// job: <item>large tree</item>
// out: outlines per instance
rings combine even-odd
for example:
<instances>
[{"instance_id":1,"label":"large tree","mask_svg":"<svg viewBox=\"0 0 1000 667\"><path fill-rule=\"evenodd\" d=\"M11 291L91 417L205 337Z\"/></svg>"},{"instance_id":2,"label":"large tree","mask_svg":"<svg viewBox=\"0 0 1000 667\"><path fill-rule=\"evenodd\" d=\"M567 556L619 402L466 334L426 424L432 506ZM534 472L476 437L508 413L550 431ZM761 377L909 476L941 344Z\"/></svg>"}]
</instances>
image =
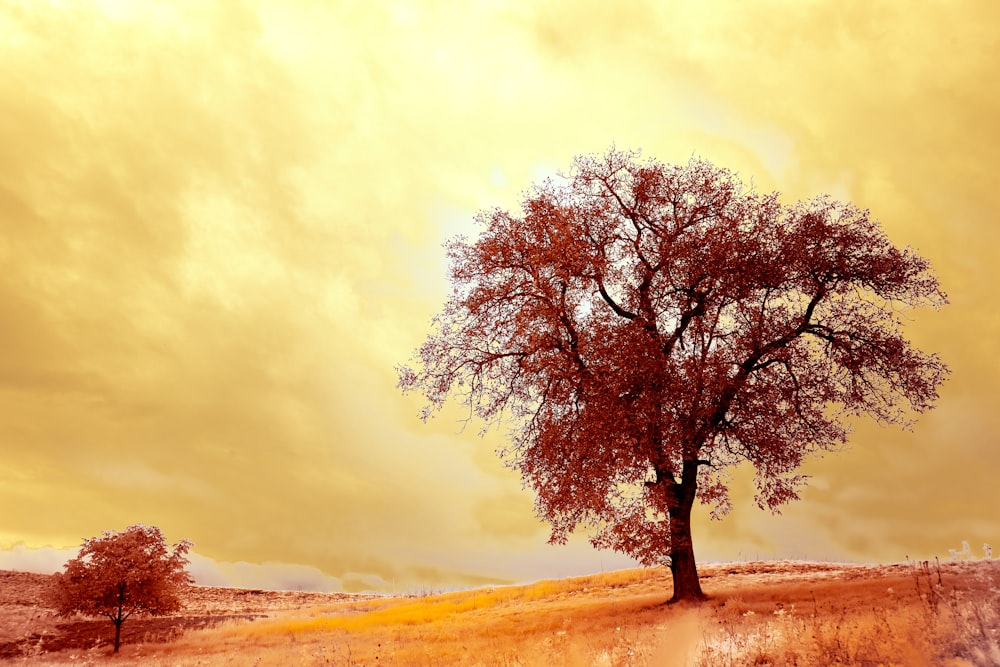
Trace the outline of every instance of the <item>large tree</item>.
<instances>
[{"instance_id":1,"label":"large tree","mask_svg":"<svg viewBox=\"0 0 1000 667\"><path fill-rule=\"evenodd\" d=\"M475 241L460 237L447 243L453 292L412 365L400 368L400 387L426 395L425 419L454 395L488 426L506 419L513 426L504 456L536 493L536 511L552 525L552 542L562 542L577 527L589 530L594 546L613 548L649 565L670 562L674 601L702 598L691 538L691 514L695 496L712 505L715 519L728 511L727 470L744 461L756 467L757 504L773 511L796 496L804 477L795 473L806 455L839 447L848 438L847 416L867 415L882 423L903 424L932 405L947 369L937 356L917 350L901 333L906 310L947 303L926 259L892 244L868 211L823 196L794 206L780 203L777 193L758 195L730 172L698 159L676 167L613 150L604 155L577 157L569 175L542 183L525 196L520 215L493 209L476 216L483 229Z\"/></svg>"},{"instance_id":2,"label":"large tree","mask_svg":"<svg viewBox=\"0 0 1000 667\"><path fill-rule=\"evenodd\" d=\"M186 557L192 543L184 539L169 549L159 528L137 524L126 528L123 532L107 531L101 536L85 540L77 556L65 564L63 573L57 573L53 593L55 605L60 615L69 616L78 613L86 615L107 617L115 626L114 652L119 652L122 623L133 615L165 615L180 609L184 590L192 580L184 568L188 561Z\"/></svg>"}]
</instances>

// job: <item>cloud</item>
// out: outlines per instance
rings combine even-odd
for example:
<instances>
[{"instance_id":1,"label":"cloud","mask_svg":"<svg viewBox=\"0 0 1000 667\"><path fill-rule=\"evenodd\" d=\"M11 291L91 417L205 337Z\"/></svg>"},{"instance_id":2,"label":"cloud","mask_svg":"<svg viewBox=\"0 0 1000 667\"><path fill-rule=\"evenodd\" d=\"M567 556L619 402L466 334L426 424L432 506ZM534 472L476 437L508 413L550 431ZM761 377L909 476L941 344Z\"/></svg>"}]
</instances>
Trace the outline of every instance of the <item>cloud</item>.
<instances>
[{"instance_id":1,"label":"cloud","mask_svg":"<svg viewBox=\"0 0 1000 667\"><path fill-rule=\"evenodd\" d=\"M858 428L850 451L810 464L820 486L776 519L741 507L725 524L701 524L706 558L734 557L748 544L773 545L774 554L799 553L806 544L842 545L844 558L897 558L900 552L931 554L1000 529L988 494L996 456L997 298L991 282L997 236L990 221L1000 204L991 176L998 96L985 82L997 56L987 9L971 1L917 12L886 6L847 8L835 2L710 4L476 3L459 10L429 1L400 12L379 4L350 7L307 2L77 3L70 7L23 2L0 8L0 72L0 263L0 424L0 505L6 508L0 543L61 546L139 521L159 526L173 539L191 538L205 559L288 570L318 585L411 587L533 578L602 567L608 556L579 547L551 548L517 477L494 456L503 433L480 440L451 411L427 426L415 418L419 402L398 395L394 370L420 342L447 293L442 241L458 232L472 233L476 209L514 206L533 179L568 165L574 153L640 146L649 157L682 162L696 152L791 200L829 191L871 208L898 244L911 243L932 260L953 302L944 313L915 314L911 332L923 347L940 352L954 371L937 411L923 417L912 434Z\"/></svg>"},{"instance_id":2,"label":"cloud","mask_svg":"<svg viewBox=\"0 0 1000 667\"><path fill-rule=\"evenodd\" d=\"M30 548L21 543L17 543L8 548L0 548L0 569L7 570L47 574L55 573L61 570L66 561L75 557L79 549L69 548L58 549L50 547Z\"/></svg>"},{"instance_id":3,"label":"cloud","mask_svg":"<svg viewBox=\"0 0 1000 667\"><path fill-rule=\"evenodd\" d=\"M343 590L341 580L325 574L317 568L308 566L277 563L220 562L191 552L187 569L197 585L251 589L296 591L337 592Z\"/></svg>"}]
</instances>

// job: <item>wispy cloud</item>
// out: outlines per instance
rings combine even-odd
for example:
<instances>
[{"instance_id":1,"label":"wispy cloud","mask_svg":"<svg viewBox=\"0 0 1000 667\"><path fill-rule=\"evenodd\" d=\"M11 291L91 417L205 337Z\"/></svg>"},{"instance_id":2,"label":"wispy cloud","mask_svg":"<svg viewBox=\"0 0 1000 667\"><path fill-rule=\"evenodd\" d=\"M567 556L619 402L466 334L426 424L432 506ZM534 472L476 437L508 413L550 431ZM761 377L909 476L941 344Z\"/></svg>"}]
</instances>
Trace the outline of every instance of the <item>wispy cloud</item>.
<instances>
[{"instance_id":1,"label":"wispy cloud","mask_svg":"<svg viewBox=\"0 0 1000 667\"><path fill-rule=\"evenodd\" d=\"M224 563L271 563L261 581L287 566L290 579L347 587L455 585L490 577L515 580L602 567L610 555L550 547L518 479L493 455L503 433L480 440L451 413L426 426L414 417L419 406L396 392L393 366L408 359L446 295L441 241L461 230L473 235L472 216L480 207L513 207L532 179L568 165L573 154L619 144L671 162L699 153L793 199L830 191L871 208L899 244L911 243L932 260L954 304L943 314L921 314L911 329L921 345L940 352L955 371L937 410L906 434L859 426L850 451L810 465L818 484L777 520L739 506L728 522L697 527L705 558L735 557L751 542L794 556L807 544L830 544L826 558L899 558L901 552L934 554L963 539L989 541L1000 526L990 494L998 464L998 300L992 279L1000 199L992 177L1000 96L988 82L999 55L982 2L923 8L773 1L721 8L711 3L469 4L459 11L431 1L396 10L379 2L351 7L308 2L6 3L0 10L0 218L0 506L5 507L0 544L71 546L84 536L142 521L195 541L200 555Z\"/></svg>"}]
</instances>

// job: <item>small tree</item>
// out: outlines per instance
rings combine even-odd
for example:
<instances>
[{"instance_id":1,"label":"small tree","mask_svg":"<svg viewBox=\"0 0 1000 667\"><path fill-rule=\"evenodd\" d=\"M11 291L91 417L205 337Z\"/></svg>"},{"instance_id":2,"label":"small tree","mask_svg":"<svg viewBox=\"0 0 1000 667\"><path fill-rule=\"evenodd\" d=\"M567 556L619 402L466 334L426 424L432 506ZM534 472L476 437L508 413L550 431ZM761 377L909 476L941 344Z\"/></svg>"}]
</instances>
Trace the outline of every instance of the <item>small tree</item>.
<instances>
[{"instance_id":1,"label":"small tree","mask_svg":"<svg viewBox=\"0 0 1000 667\"><path fill-rule=\"evenodd\" d=\"M122 623L133 615L165 615L180 609L183 590L192 580L184 568L188 561L186 555L193 543L183 539L169 550L160 529L137 524L126 528L123 532L105 531L102 536L84 540L78 556L65 564L65 572L57 574L53 594L58 613L66 617L78 613L91 616L107 616L115 626L114 652L119 652Z\"/></svg>"},{"instance_id":2,"label":"small tree","mask_svg":"<svg viewBox=\"0 0 1000 667\"><path fill-rule=\"evenodd\" d=\"M695 497L714 505L714 519L728 511L727 469L744 461L756 467L757 504L773 511L796 496L804 477L795 473L806 455L843 445L849 432L845 417L865 414L883 423L908 424L907 408L920 413L932 406L947 369L937 356L919 351L901 334L905 310L947 303L927 261L909 249L894 248L868 211L824 197L787 207L775 193L759 196L729 172L697 159L682 167L634 160L635 154L611 151L607 155L577 158L572 173L560 182L547 181L524 197L521 216L497 209L478 214L483 234L474 243L460 237L448 243L453 292L418 355L416 368L400 367L400 388L421 391L429 401L424 419L454 394L488 426L510 416L514 425L506 458L536 493L536 509L552 526L551 542L563 542L576 527L590 529L595 546L615 548L649 565L670 562L674 600L703 598L695 563L690 520Z\"/></svg>"}]
</instances>

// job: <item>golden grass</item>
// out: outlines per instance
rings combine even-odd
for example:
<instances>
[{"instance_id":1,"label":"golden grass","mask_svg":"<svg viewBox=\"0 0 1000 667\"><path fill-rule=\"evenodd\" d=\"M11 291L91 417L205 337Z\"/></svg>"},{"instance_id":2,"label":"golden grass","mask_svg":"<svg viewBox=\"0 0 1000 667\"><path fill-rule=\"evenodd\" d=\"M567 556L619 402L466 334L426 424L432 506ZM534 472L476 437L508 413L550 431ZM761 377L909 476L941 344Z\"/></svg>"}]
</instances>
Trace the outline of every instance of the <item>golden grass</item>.
<instances>
[{"instance_id":1,"label":"golden grass","mask_svg":"<svg viewBox=\"0 0 1000 667\"><path fill-rule=\"evenodd\" d=\"M861 566L796 563L751 563L702 567L703 585L710 599L701 605L664 605L671 593L668 573L662 569L634 570L519 586L489 588L417 597L396 597L313 606L259 620L232 622L210 629L189 632L170 644L126 644L116 662L125 665L453 665L653 665L661 666L824 665L943 665L958 667L1000 665L1000 562ZM23 664L98 664L107 659L107 649L46 655Z\"/></svg>"}]
</instances>

